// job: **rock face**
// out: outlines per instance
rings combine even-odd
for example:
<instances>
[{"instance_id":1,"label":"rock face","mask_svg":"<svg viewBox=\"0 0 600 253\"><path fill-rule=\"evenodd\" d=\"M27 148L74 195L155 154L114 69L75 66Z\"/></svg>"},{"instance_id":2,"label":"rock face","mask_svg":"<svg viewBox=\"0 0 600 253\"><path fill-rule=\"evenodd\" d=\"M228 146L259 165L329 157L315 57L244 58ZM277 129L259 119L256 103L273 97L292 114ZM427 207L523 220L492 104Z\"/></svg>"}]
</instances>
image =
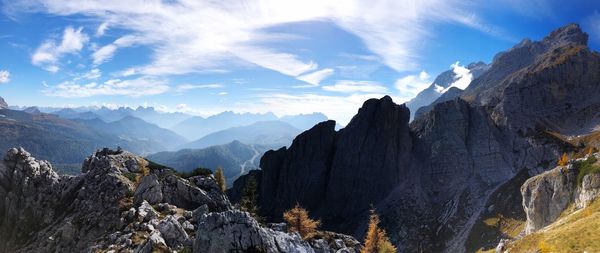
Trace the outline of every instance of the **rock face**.
<instances>
[{"instance_id":1,"label":"rock face","mask_svg":"<svg viewBox=\"0 0 600 253\"><path fill-rule=\"evenodd\" d=\"M338 234L330 241L320 245L314 241L304 241L297 236L264 228L246 213L234 209L227 198L220 190L213 176L197 176L186 179L179 177L170 169L150 163L143 158L126 151L104 149L93 154L83 162L81 176L59 176L48 162L36 160L25 149L10 149L0 165L0 242L0 252L140 252L144 253L195 250L192 252L231 252L236 249L245 252L263 248L266 252L312 252L325 246L332 252L339 249L355 252L359 245L355 239Z\"/></svg>"},{"instance_id":2,"label":"rock face","mask_svg":"<svg viewBox=\"0 0 600 253\"><path fill-rule=\"evenodd\" d=\"M527 170L527 174L534 175L552 165L560 153L574 147L546 132L570 133L577 129L587 131L598 125L598 100L600 75L597 70L598 55L587 48L587 35L576 25L569 25L553 32L540 42L524 41L508 51L498 54L490 67L464 91L458 90L408 125L410 114L405 106L394 104L389 97L366 101L347 127L336 133L333 121L323 122L298 136L289 148L266 152L261 161L260 207L267 220L279 221L283 212L297 203L308 209L314 217L322 219L324 228L362 236L366 228L367 210L373 206L378 210L384 227L401 252L466 252L465 243L471 237L471 229L487 207L488 199L502 185L512 179L523 170ZM589 185L595 184L594 179L589 179ZM540 189L547 187L541 182Z\"/></svg>"},{"instance_id":3,"label":"rock face","mask_svg":"<svg viewBox=\"0 0 600 253\"><path fill-rule=\"evenodd\" d=\"M198 233L194 245L194 252L213 252L217 253L236 252L269 252L267 253L282 252L313 253L314 251L307 242L303 241L296 235L289 235L285 233L274 231L270 229L260 227L258 223L253 219L247 213L235 210L222 213L217 213L204 216L199 223Z\"/></svg>"},{"instance_id":4,"label":"rock face","mask_svg":"<svg viewBox=\"0 0 600 253\"><path fill-rule=\"evenodd\" d=\"M0 97L0 109L8 109L8 105L2 97Z\"/></svg>"},{"instance_id":5,"label":"rock face","mask_svg":"<svg viewBox=\"0 0 600 253\"><path fill-rule=\"evenodd\" d=\"M346 128L337 133L334 129L335 121L322 122L299 136L294 141L289 150L284 148L266 153L261 160L262 180L261 194L261 206L265 215L275 220L281 220L283 211L292 207L297 202L310 209L317 216L322 218L326 228L341 231L349 231L348 222L355 224L369 209L371 204L381 201L403 177L411 161L410 152L412 146L408 127L409 113L407 107L394 104L390 97L385 97L379 100L373 99L367 101Z\"/></svg>"},{"instance_id":6,"label":"rock face","mask_svg":"<svg viewBox=\"0 0 600 253\"><path fill-rule=\"evenodd\" d=\"M597 198L600 194L600 174L594 173L583 176L581 185L578 185L577 180L578 169L574 163L564 166L560 166L529 179L522 186L521 191L523 198L523 208L527 216L525 231L527 235L543 228L557 220L563 212L569 205L574 204L576 209L586 208L589 203ZM600 156L597 152L595 155L596 159ZM581 162L586 158L577 160Z\"/></svg>"},{"instance_id":7,"label":"rock face","mask_svg":"<svg viewBox=\"0 0 600 253\"><path fill-rule=\"evenodd\" d=\"M525 231L528 234L536 231L548 225L557 219L566 207L571 203L575 189L575 181L576 175L572 167L570 166L566 168L559 167L527 180L523 185L521 189L523 200L523 207L527 216L527 221Z\"/></svg>"}]
</instances>

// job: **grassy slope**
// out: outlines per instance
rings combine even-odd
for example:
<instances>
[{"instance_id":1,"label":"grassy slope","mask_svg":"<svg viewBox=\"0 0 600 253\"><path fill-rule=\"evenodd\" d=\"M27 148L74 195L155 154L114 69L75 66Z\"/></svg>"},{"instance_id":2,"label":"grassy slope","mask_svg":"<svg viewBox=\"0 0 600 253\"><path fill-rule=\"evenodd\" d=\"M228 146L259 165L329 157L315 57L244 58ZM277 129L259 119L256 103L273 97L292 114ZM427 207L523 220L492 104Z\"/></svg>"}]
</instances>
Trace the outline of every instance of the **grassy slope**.
<instances>
[{"instance_id":1,"label":"grassy slope","mask_svg":"<svg viewBox=\"0 0 600 253\"><path fill-rule=\"evenodd\" d=\"M548 227L536 233L528 235L519 240L509 244L508 252L558 252L600 252L600 201L595 201L585 209L579 210L566 215Z\"/></svg>"}]
</instances>

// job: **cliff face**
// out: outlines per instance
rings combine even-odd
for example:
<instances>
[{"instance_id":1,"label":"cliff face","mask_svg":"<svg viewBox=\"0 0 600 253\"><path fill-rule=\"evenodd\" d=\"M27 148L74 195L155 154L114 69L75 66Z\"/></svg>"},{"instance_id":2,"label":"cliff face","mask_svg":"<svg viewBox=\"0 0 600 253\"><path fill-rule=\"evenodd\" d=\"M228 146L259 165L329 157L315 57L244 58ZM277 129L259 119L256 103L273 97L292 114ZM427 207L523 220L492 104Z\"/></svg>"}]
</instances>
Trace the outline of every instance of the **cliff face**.
<instances>
[{"instance_id":1,"label":"cliff face","mask_svg":"<svg viewBox=\"0 0 600 253\"><path fill-rule=\"evenodd\" d=\"M527 170L527 174L535 175L554 162L559 154L572 146L548 134L548 130L569 132L573 129L587 129L598 124L595 107L599 106L597 81L597 56L586 48L587 36L575 25L568 25L552 33L541 42L524 41L510 50L497 55L491 67L455 98L450 98L435 105L409 125L409 113L405 106L394 104L389 97L367 101L345 129L336 132L332 121L321 123L297 137L290 148L267 152L262 159L261 207L267 218L280 220L282 212L298 202L324 221L325 228L362 235L366 220L366 211L372 206L376 207L390 236L401 252L428 251L463 252L472 229L486 209L489 197L494 195L499 187L515 177L521 170Z\"/></svg>"},{"instance_id":2,"label":"cliff face","mask_svg":"<svg viewBox=\"0 0 600 253\"><path fill-rule=\"evenodd\" d=\"M344 231L351 231L357 224L359 216L365 214L371 205L383 199L400 181L404 180L411 158L412 143L408 127L409 113L407 107L394 104L390 97L385 97L379 100L374 99L366 101L362 107L346 128L336 133L335 122L329 121L321 123L297 137L289 149L267 152L261 160L261 167L263 171L262 198L261 206L267 216L276 220L281 219L281 213L290 208L297 202L310 209L316 215L321 216L326 227Z\"/></svg>"}]
</instances>

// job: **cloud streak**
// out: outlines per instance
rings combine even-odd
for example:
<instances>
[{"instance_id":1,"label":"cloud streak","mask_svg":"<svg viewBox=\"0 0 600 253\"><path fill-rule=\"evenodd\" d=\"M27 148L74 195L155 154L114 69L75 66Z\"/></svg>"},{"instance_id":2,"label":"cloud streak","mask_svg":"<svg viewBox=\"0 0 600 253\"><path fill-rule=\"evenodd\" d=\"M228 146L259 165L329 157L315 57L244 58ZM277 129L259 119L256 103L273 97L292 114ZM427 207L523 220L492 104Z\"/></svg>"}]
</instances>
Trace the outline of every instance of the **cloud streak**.
<instances>
[{"instance_id":1,"label":"cloud streak","mask_svg":"<svg viewBox=\"0 0 600 253\"><path fill-rule=\"evenodd\" d=\"M84 33L82 27L75 29L72 27L68 27L64 30L60 44L53 40L48 40L42 43L36 50L32 56L31 63L41 67L50 72L57 72L60 68L58 64L59 59L67 54L75 54L82 50L83 46L89 41L89 37Z\"/></svg>"},{"instance_id":2,"label":"cloud streak","mask_svg":"<svg viewBox=\"0 0 600 253\"><path fill-rule=\"evenodd\" d=\"M170 89L166 80L147 77L143 77L129 80L111 79L103 83L92 82L85 84L81 84L74 81L66 81L54 86L49 86L42 92L49 96L68 98L82 98L105 95L103 96L117 95L133 97L138 97L162 94L166 92Z\"/></svg>"},{"instance_id":3,"label":"cloud streak","mask_svg":"<svg viewBox=\"0 0 600 253\"><path fill-rule=\"evenodd\" d=\"M417 70L423 40L431 35L426 28L430 23L443 22L459 23L486 32L493 33L489 26L479 25L482 21L467 11L468 4L458 0L410 1L406 0L386 1L335 0L331 1L309 0L300 2L288 0L226 1L141 1L93 0L82 2L43 0L28 0L11 3L4 9L37 11L64 16L81 15L98 19L102 22L95 33L102 36L110 23L110 28L119 28L129 32L151 47L153 54L148 64L133 67L137 73L147 75L167 75L220 70L233 66L250 64L291 76L306 79L303 75L318 68L318 64L310 59L302 59L294 49L273 48L268 43L289 39L294 36L279 36L273 33L266 32L266 28L297 22L315 21L332 23L361 39L374 56L369 58L380 61L397 71ZM100 64L109 60L123 46L116 43L104 46L94 53L94 64ZM42 54L47 50L41 50L38 62L55 63L56 54ZM307 81L312 84L318 83L316 78Z\"/></svg>"}]
</instances>

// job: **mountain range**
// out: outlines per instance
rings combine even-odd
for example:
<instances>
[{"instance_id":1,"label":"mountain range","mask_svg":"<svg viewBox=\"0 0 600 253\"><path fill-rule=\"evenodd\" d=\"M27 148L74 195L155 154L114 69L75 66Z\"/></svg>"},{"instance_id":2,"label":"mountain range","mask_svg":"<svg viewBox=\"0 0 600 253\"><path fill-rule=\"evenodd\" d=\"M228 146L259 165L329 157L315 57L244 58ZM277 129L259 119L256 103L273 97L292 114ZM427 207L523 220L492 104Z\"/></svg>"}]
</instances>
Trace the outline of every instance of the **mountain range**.
<instances>
[{"instance_id":1,"label":"mountain range","mask_svg":"<svg viewBox=\"0 0 600 253\"><path fill-rule=\"evenodd\" d=\"M249 171L258 168L260 159L265 152L271 147L256 144L248 145L236 140L224 145L216 145L201 149L185 149L174 152L161 152L147 156L146 158L152 161L174 168L180 172L189 172L199 167L209 168L214 171L218 168L222 168L228 183L231 184L240 176L245 174Z\"/></svg>"},{"instance_id":2,"label":"mountain range","mask_svg":"<svg viewBox=\"0 0 600 253\"><path fill-rule=\"evenodd\" d=\"M261 170L253 173L259 183L261 214L270 222L280 222L282 213L298 203L320 218L324 228L362 238L366 229L365 219L373 207L380 214L383 225L400 252L468 252L493 249L501 239L517 240L496 227L486 226L489 217L516 217L516 224L524 224L530 216L511 216L503 206L520 206L525 196L518 193L524 180L552 168L562 153L578 151L582 148L567 141L572 138L596 134L600 121L600 71L600 55L587 47L588 36L574 23L553 31L540 41L525 40L507 51L497 54L492 63L463 90L456 90L410 122L411 113L407 105L397 105L388 97L367 100L346 127L336 132L333 120L320 123L296 137L291 147L266 152L260 163ZM492 239L482 240L482 232L497 235Z\"/></svg>"}]
</instances>

